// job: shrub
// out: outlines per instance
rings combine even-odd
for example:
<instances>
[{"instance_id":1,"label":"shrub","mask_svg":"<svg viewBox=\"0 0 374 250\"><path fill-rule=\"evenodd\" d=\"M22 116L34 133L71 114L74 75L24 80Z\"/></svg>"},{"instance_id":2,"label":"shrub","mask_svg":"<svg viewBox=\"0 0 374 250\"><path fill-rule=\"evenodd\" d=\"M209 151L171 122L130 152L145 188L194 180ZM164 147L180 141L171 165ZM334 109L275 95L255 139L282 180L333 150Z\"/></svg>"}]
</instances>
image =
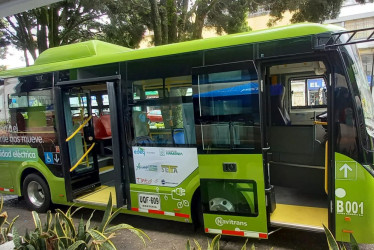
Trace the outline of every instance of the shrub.
<instances>
[{"instance_id":1,"label":"shrub","mask_svg":"<svg viewBox=\"0 0 374 250\"><path fill-rule=\"evenodd\" d=\"M218 250L220 249L219 242L221 235L216 235L210 243L208 240L208 243L207 250ZM200 244L195 240L194 241L195 246L191 246L190 242L188 239L186 246L186 250L202 250L202 248ZM248 239L247 239L243 246L242 246L241 250L245 250L247 249L246 247ZM251 247L251 250L255 250L255 246L253 244Z\"/></svg>"},{"instance_id":2,"label":"shrub","mask_svg":"<svg viewBox=\"0 0 374 250\"><path fill-rule=\"evenodd\" d=\"M0 206L0 245L10 240L10 233L12 230L13 226L15 222L19 216L17 216L10 222L7 221L8 217L8 215L6 211L2 211L3 209L3 198L1 195Z\"/></svg>"},{"instance_id":3,"label":"shrub","mask_svg":"<svg viewBox=\"0 0 374 250\"><path fill-rule=\"evenodd\" d=\"M346 248L344 244L342 243L338 243L332 234L330 230L323 225L325 232L329 248L329 249L334 250L346 250ZM358 244L353 235L354 234L350 234L350 246L352 250L359 250L359 248Z\"/></svg>"},{"instance_id":4,"label":"shrub","mask_svg":"<svg viewBox=\"0 0 374 250\"><path fill-rule=\"evenodd\" d=\"M119 214L120 210L113 211L112 204L112 196L110 195L109 199L101 224L98 226L91 227L91 220L95 211L94 211L86 222L81 218L77 228L75 225L72 217L81 207L72 212L72 207L69 208L66 213L57 208L53 221L53 217L50 211L47 212L47 217L46 222L43 227L37 212L33 211L32 213L35 226L35 230L31 232L26 232L25 237L20 237L17 231L14 228L14 242L16 249L67 249L71 250L92 249L116 249L111 239L114 239L116 231L125 229L129 230L136 235L146 244L144 237L148 239L150 238L142 231L127 224L120 224L113 226L109 226L110 222Z\"/></svg>"}]
</instances>

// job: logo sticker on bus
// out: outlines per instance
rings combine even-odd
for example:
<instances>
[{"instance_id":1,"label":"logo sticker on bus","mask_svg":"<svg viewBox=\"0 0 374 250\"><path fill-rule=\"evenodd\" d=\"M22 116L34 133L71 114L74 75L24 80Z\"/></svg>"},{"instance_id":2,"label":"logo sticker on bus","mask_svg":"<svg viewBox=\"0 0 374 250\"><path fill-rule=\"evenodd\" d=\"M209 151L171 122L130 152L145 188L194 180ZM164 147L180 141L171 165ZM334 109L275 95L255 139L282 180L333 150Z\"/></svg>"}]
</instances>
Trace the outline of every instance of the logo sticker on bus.
<instances>
[{"instance_id":1,"label":"logo sticker on bus","mask_svg":"<svg viewBox=\"0 0 374 250\"><path fill-rule=\"evenodd\" d=\"M140 147L136 148L134 148L134 151L133 151L135 155L141 155L145 156L145 152L144 148Z\"/></svg>"},{"instance_id":2,"label":"logo sticker on bus","mask_svg":"<svg viewBox=\"0 0 374 250\"><path fill-rule=\"evenodd\" d=\"M221 217L216 217L215 220L216 225L221 226L228 225L243 226L247 226L247 222L240 221L229 219L226 220Z\"/></svg>"},{"instance_id":3,"label":"logo sticker on bus","mask_svg":"<svg viewBox=\"0 0 374 250\"><path fill-rule=\"evenodd\" d=\"M159 210L161 209L160 202L160 197L159 195L149 194L145 194L139 193L138 196L138 200L139 208L144 209L148 209Z\"/></svg>"},{"instance_id":4,"label":"logo sticker on bus","mask_svg":"<svg viewBox=\"0 0 374 250\"><path fill-rule=\"evenodd\" d=\"M161 165L162 172L165 173L169 173L171 174L178 173L178 166L168 165Z\"/></svg>"}]
</instances>

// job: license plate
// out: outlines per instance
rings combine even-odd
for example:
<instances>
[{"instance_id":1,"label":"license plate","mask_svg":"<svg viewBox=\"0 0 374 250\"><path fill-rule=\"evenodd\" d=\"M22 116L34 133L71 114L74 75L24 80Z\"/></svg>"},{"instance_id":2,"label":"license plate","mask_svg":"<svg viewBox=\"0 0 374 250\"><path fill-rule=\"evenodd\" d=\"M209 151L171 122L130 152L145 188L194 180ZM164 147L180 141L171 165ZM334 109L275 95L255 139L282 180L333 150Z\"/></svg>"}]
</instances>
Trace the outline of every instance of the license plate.
<instances>
[{"instance_id":1,"label":"license plate","mask_svg":"<svg viewBox=\"0 0 374 250\"><path fill-rule=\"evenodd\" d=\"M160 197L159 195L147 194L138 194L138 200L139 208L144 209L149 209L160 210L161 206L160 205Z\"/></svg>"}]
</instances>

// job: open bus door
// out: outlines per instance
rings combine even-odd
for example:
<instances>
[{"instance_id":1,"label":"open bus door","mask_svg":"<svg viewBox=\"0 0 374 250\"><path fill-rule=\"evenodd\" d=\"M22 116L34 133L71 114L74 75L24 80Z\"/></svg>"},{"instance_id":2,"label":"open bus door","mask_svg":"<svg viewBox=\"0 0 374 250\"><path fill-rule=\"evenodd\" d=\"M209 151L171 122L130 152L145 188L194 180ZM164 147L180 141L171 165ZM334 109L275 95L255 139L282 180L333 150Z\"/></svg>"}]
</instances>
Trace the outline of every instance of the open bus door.
<instances>
[{"instance_id":1,"label":"open bus door","mask_svg":"<svg viewBox=\"0 0 374 250\"><path fill-rule=\"evenodd\" d=\"M78 88L63 88L61 94L63 105L63 117L65 130L64 143L67 147L67 151L64 155L65 161L70 163L68 164L63 164L67 171L66 181L69 185L71 196L73 196L68 198L75 198L77 195L101 185L99 177L99 170L96 147L96 143L94 139L93 120L91 106L91 97L89 91L84 91Z\"/></svg>"},{"instance_id":2,"label":"open bus door","mask_svg":"<svg viewBox=\"0 0 374 250\"><path fill-rule=\"evenodd\" d=\"M332 77L333 73L322 58L317 57L306 60L292 58L277 62L263 63L258 67L261 72L261 101L264 144L265 187L273 189L275 205L270 211L270 225L274 227L283 227L305 229L313 231L323 232L323 224L333 230L334 218L330 209L333 199L333 184L334 174L332 166L333 159L331 147L332 134L331 124L326 121L332 117L331 104L333 100L331 95Z\"/></svg>"},{"instance_id":3,"label":"open bus door","mask_svg":"<svg viewBox=\"0 0 374 250\"><path fill-rule=\"evenodd\" d=\"M232 235L260 238L268 238L268 225L264 178L263 159L262 155L259 98L259 89L257 81L257 73L253 61L242 62L194 68L193 73L194 94L193 98L195 113L199 168L204 225L205 231L209 233Z\"/></svg>"},{"instance_id":4,"label":"open bus door","mask_svg":"<svg viewBox=\"0 0 374 250\"><path fill-rule=\"evenodd\" d=\"M55 89L55 94L59 108L58 114L60 129L60 137L62 149L63 162L67 194L68 201L72 201L98 205L105 205L109 198L109 194L112 194L114 206L120 207L124 205L126 199L123 188L127 179L124 175L123 171L121 153L121 145L119 133L118 107L119 77L115 76L113 77L101 78L89 80L76 80L58 83ZM96 103L103 99L110 103Z\"/></svg>"}]
</instances>

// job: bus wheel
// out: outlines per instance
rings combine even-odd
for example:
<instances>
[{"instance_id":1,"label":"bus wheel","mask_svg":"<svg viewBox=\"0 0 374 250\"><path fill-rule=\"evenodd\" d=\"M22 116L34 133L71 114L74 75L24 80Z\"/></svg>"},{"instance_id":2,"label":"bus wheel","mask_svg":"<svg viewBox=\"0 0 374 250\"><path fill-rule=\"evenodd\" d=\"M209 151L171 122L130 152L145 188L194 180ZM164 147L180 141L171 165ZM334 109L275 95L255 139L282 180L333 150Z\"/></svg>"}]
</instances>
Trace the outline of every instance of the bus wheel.
<instances>
[{"instance_id":1,"label":"bus wheel","mask_svg":"<svg viewBox=\"0 0 374 250\"><path fill-rule=\"evenodd\" d=\"M210 196L212 197L209 201L209 210L212 211L218 212L239 213L237 212L251 214L251 209L247 201L243 195L239 192L235 190L231 189L221 190L223 189L217 189L215 193Z\"/></svg>"},{"instance_id":2,"label":"bus wheel","mask_svg":"<svg viewBox=\"0 0 374 250\"><path fill-rule=\"evenodd\" d=\"M49 188L47 184L43 178L36 174L29 174L25 179L23 183L23 194L28 208L31 210L42 213L45 212L49 209L51 202L51 197Z\"/></svg>"},{"instance_id":3,"label":"bus wheel","mask_svg":"<svg viewBox=\"0 0 374 250\"><path fill-rule=\"evenodd\" d=\"M235 212L235 207L233 203L229 200L225 198L218 197L210 200L209 203L210 211L218 211L231 212Z\"/></svg>"}]
</instances>

